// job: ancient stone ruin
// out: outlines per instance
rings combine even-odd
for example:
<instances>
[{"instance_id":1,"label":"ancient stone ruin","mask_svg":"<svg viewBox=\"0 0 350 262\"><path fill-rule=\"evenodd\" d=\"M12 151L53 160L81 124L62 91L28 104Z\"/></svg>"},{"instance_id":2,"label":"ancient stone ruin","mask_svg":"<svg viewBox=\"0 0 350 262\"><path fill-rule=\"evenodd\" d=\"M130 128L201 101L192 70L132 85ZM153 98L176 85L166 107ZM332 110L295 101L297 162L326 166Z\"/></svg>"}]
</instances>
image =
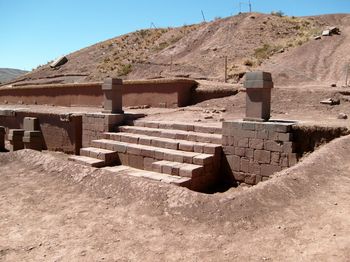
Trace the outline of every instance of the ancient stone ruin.
<instances>
[{"instance_id":1,"label":"ancient stone ruin","mask_svg":"<svg viewBox=\"0 0 350 262\"><path fill-rule=\"evenodd\" d=\"M174 108L191 104L196 82L192 80L146 80L125 82L119 79L110 78L101 83L42 86L28 86L10 89L6 88L0 89L0 100L13 101L23 100L28 104L44 104L49 101L67 108L71 108L72 112L47 112L39 110L21 108L13 109L0 109L0 122L4 127L0 127L0 151L5 149L4 141L6 136L9 143L8 149L12 151L24 149L62 151L71 154L69 160L88 166L107 169L111 172L117 172L126 167L131 167L130 175L186 187L192 190L203 192L214 192L219 188L227 188L241 184L253 185L269 179L275 173L296 164L306 150L312 150L312 147L299 142L302 134L296 121L275 120L270 118L273 83L271 74L266 72L248 72L244 86L246 90L246 114L243 118L216 124L168 121L146 121L141 118L145 115L125 113L123 109L126 105L149 105L155 107L170 107ZM101 106L99 112L73 112L72 105L85 106L90 103L93 107ZM342 131L333 133L332 138L342 135Z\"/></svg>"}]
</instances>

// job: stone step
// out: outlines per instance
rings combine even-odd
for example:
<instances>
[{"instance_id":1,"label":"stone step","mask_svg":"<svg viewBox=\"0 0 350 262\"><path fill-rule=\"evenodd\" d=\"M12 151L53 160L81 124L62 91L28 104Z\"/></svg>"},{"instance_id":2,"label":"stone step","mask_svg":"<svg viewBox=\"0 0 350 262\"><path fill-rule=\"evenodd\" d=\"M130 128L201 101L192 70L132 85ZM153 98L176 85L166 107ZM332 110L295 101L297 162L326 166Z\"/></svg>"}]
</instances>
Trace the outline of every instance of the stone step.
<instances>
[{"instance_id":1,"label":"stone step","mask_svg":"<svg viewBox=\"0 0 350 262\"><path fill-rule=\"evenodd\" d=\"M214 123L210 124L208 123L204 124L198 123L193 123L166 121L156 121L140 120L136 120L129 123L131 125L141 127L155 128L166 129L176 130L189 131L202 133L215 134L222 134L222 124L220 123Z\"/></svg>"},{"instance_id":2,"label":"stone step","mask_svg":"<svg viewBox=\"0 0 350 262\"><path fill-rule=\"evenodd\" d=\"M199 165L187 164L179 163L170 161L162 160L163 161L158 161L153 163L152 165L152 169L154 172L166 174L174 176L177 176L191 178L195 178L203 175L204 173L204 167Z\"/></svg>"},{"instance_id":3,"label":"stone step","mask_svg":"<svg viewBox=\"0 0 350 262\"><path fill-rule=\"evenodd\" d=\"M189 152L203 153L216 155L220 155L222 150L222 146L218 144L204 143L177 139L165 138L137 134L120 132L119 133L111 132L107 132L103 134L107 140L108 139L128 143L132 143L163 148L169 149L178 150Z\"/></svg>"},{"instance_id":4,"label":"stone step","mask_svg":"<svg viewBox=\"0 0 350 262\"><path fill-rule=\"evenodd\" d=\"M222 144L222 134L212 134L197 132L189 131L175 130L156 128L145 127L133 126L122 126L118 128L120 132L144 135L156 137L167 138L173 139L184 140L196 142L209 143L218 144Z\"/></svg>"},{"instance_id":5,"label":"stone step","mask_svg":"<svg viewBox=\"0 0 350 262\"><path fill-rule=\"evenodd\" d=\"M109 150L101 148L92 147L89 147L85 148L81 148L80 151L80 155L92 158L95 158L104 161L104 163L106 166L116 164L118 161L118 155L116 151Z\"/></svg>"},{"instance_id":6,"label":"stone step","mask_svg":"<svg viewBox=\"0 0 350 262\"><path fill-rule=\"evenodd\" d=\"M163 182L180 186L186 187L190 184L191 178L185 177L175 176L156 172L148 171L137 169L131 167L123 166L117 166L113 167L108 167L102 168L117 175L126 175L148 179L156 181Z\"/></svg>"},{"instance_id":7,"label":"stone step","mask_svg":"<svg viewBox=\"0 0 350 262\"><path fill-rule=\"evenodd\" d=\"M176 162L181 163L193 164L198 165L214 165L214 155L210 154L198 153L192 152L188 152L177 150L156 147L137 144L117 141L106 139L101 139L99 140L92 140L92 146L100 148L118 152L118 157L122 160L125 155L131 155L138 156L142 158L148 158L156 160L164 160ZM142 166L141 163L133 167L139 168L139 166ZM140 162L140 160L137 161Z\"/></svg>"},{"instance_id":8,"label":"stone step","mask_svg":"<svg viewBox=\"0 0 350 262\"><path fill-rule=\"evenodd\" d=\"M103 167L105 166L105 162L102 160L85 156L77 156L73 155L75 156L71 156L67 159L70 161L77 162L75 163L81 164L87 166L94 167L98 168Z\"/></svg>"}]
</instances>

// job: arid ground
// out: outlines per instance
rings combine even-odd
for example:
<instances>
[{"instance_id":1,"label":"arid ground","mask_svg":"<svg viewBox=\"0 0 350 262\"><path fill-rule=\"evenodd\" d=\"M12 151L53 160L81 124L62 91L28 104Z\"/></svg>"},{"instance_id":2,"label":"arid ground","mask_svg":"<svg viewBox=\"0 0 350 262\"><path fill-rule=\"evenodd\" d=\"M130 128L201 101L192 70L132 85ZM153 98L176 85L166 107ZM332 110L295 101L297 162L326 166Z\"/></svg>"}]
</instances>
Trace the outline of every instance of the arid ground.
<instances>
[{"instance_id":1,"label":"arid ground","mask_svg":"<svg viewBox=\"0 0 350 262\"><path fill-rule=\"evenodd\" d=\"M193 192L183 188L148 181L123 175L112 175L106 171L93 169L66 162L64 155L24 151L1 154L0 190L1 194L0 205L0 261L214 261L349 261L350 253L350 205L350 136L336 140L318 150L296 166L255 187L232 189L224 193L206 195Z\"/></svg>"}]
</instances>

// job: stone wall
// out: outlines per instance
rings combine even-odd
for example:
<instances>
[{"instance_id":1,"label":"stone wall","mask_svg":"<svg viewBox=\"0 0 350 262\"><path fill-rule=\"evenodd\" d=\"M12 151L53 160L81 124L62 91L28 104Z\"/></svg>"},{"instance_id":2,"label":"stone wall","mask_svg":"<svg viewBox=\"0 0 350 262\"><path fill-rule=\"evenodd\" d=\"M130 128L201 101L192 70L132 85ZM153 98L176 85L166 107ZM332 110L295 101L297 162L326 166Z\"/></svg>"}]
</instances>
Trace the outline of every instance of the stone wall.
<instances>
[{"instance_id":1,"label":"stone wall","mask_svg":"<svg viewBox=\"0 0 350 262\"><path fill-rule=\"evenodd\" d=\"M23 119L26 117L35 117L39 119L40 129L42 133L44 141L44 149L52 151L61 151L67 153L78 153L82 144L82 115L66 114L45 113L15 110L10 110L0 110L0 124L6 128L6 137L9 133L9 129L23 129Z\"/></svg>"},{"instance_id":2,"label":"stone wall","mask_svg":"<svg viewBox=\"0 0 350 262\"><path fill-rule=\"evenodd\" d=\"M26 86L0 87L0 103L9 104L28 104L66 106L78 106L103 107L103 101L102 82L94 83L62 84L30 85ZM159 79L155 80L131 80L123 81L122 95L123 97L123 107L131 106L148 105L152 107L160 107L171 108L187 106L191 103L192 93L193 89L197 86L197 81L186 79Z\"/></svg>"},{"instance_id":3,"label":"stone wall","mask_svg":"<svg viewBox=\"0 0 350 262\"><path fill-rule=\"evenodd\" d=\"M261 122L239 121L223 122L223 139L224 161L223 166L226 166L225 173L229 173L229 175L234 181L251 185L255 185L261 181L267 180L272 174L297 163L298 159L295 150L296 146L293 137L292 129L293 123L277 122Z\"/></svg>"},{"instance_id":4,"label":"stone wall","mask_svg":"<svg viewBox=\"0 0 350 262\"><path fill-rule=\"evenodd\" d=\"M90 114L84 114L82 121L83 136L82 141L83 147L87 147L91 146L91 140L104 139L104 132L108 132L115 131L116 127L124 122L124 114L113 114L93 113Z\"/></svg>"}]
</instances>

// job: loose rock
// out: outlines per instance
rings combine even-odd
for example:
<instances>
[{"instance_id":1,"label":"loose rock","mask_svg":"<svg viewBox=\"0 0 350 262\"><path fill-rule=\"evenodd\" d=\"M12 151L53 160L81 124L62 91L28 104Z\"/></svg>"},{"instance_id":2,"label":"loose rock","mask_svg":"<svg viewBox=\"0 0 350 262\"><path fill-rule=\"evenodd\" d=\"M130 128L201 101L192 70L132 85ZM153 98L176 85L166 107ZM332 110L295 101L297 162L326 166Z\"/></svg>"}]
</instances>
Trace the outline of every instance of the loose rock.
<instances>
[{"instance_id":1,"label":"loose rock","mask_svg":"<svg viewBox=\"0 0 350 262\"><path fill-rule=\"evenodd\" d=\"M348 116L344 113L339 113L338 117L336 118L341 119L348 119Z\"/></svg>"}]
</instances>

